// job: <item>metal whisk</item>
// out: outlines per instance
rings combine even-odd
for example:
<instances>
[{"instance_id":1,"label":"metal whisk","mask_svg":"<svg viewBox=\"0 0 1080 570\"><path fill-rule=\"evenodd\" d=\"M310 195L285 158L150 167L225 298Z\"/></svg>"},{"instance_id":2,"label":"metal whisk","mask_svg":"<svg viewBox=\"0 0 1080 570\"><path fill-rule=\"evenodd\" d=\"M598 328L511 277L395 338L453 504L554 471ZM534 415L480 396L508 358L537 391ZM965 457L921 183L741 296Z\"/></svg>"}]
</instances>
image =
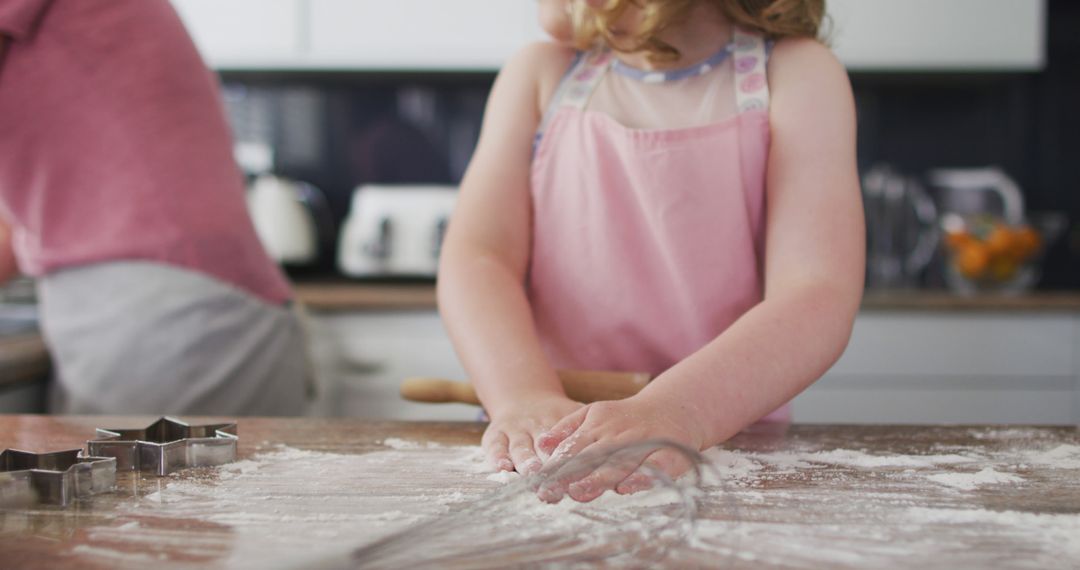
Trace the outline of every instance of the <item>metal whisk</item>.
<instances>
[{"instance_id":1,"label":"metal whisk","mask_svg":"<svg viewBox=\"0 0 1080 570\"><path fill-rule=\"evenodd\" d=\"M350 557L326 562L322 568L467 568L472 569L518 567L607 567L634 568L651 567L668 559L672 552L685 545L692 534L703 489L702 471L710 466L698 452L668 441L652 441L595 453L580 454L544 468L543 474L521 479L460 508L353 551ZM693 469L675 481L662 472L647 471L654 481L654 493L674 493L672 500L636 505L631 495L626 506L575 503L567 499L558 505L543 505L534 493L545 482L576 478L601 466L640 461L641 457L661 449L672 449L688 459Z\"/></svg>"}]
</instances>

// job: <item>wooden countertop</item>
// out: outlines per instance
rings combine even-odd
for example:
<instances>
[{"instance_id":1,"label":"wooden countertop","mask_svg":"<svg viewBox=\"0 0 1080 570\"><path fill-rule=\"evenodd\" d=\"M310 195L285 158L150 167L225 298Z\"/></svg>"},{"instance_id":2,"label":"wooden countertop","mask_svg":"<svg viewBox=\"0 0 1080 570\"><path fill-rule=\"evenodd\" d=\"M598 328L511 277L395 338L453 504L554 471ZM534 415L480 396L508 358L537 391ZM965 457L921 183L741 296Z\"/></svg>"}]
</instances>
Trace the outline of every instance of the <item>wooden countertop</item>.
<instances>
[{"instance_id":1,"label":"wooden countertop","mask_svg":"<svg viewBox=\"0 0 1080 570\"><path fill-rule=\"evenodd\" d=\"M708 452L717 468L698 501L694 528L677 525L690 506L655 493L628 497L606 496L593 505L539 503L519 482L506 485L483 472L477 448L483 425L470 423L377 423L344 419L239 419L239 462L225 466L193 469L162 478L120 473L116 492L98 495L67 509L46 506L0 512L0 565L17 569L184 568L312 567L314 560L332 559L335 567L445 567L507 566L517 563L568 565L605 560L654 567L811 568L1077 567L1080 563L1080 431L1075 427L771 426L745 431L721 449ZM0 416L0 446L40 451L80 447L97 427L145 427L153 418ZM405 529L410 532L367 552L362 560L346 560L350 551Z\"/></svg>"},{"instance_id":2,"label":"wooden countertop","mask_svg":"<svg viewBox=\"0 0 1080 570\"><path fill-rule=\"evenodd\" d=\"M862 306L865 311L991 311L1080 312L1080 292L1038 292L1017 296L988 295L965 297L944 292L924 291L871 291L866 294ZM318 312L380 310L434 310L437 306L434 284L299 283L294 285L296 297L311 310Z\"/></svg>"},{"instance_id":3,"label":"wooden countertop","mask_svg":"<svg viewBox=\"0 0 1080 570\"><path fill-rule=\"evenodd\" d=\"M51 366L50 357L44 342L39 334L33 333L13 336L0 336L0 388L6 385L40 380L48 374Z\"/></svg>"}]
</instances>

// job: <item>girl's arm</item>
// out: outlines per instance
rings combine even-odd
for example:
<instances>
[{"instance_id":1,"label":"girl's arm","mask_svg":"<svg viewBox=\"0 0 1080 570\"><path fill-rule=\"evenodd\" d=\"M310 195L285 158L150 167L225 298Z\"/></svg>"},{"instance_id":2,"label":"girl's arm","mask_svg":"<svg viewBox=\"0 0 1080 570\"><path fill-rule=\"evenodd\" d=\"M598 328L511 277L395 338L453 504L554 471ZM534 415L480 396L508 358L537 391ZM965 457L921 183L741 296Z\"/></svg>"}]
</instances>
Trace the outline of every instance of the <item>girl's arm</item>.
<instances>
[{"instance_id":1,"label":"girl's arm","mask_svg":"<svg viewBox=\"0 0 1080 570\"><path fill-rule=\"evenodd\" d=\"M773 97L771 107L772 140L767 176L767 202L764 300L703 350L671 369L668 391L706 395L701 405L688 408L705 428L706 446L721 442L803 391L830 368L846 348L862 295L865 272L865 229L855 150L856 127L854 102L845 69L825 47L813 40L790 40L778 43L770 69Z\"/></svg>"},{"instance_id":2,"label":"girl's arm","mask_svg":"<svg viewBox=\"0 0 1080 570\"><path fill-rule=\"evenodd\" d=\"M458 353L492 421L482 442L492 465L499 469L531 472L540 468L533 439L580 405L568 400L538 341L524 287L531 247L531 203L529 178L533 141L542 110L568 64L573 52L553 44L535 44L524 49L504 67L491 92L477 149L466 172L442 252L438 283L439 308Z\"/></svg>"},{"instance_id":3,"label":"girl's arm","mask_svg":"<svg viewBox=\"0 0 1080 570\"><path fill-rule=\"evenodd\" d=\"M827 48L812 40L784 40L777 45L770 66L772 140L767 175L767 213L764 299L706 346L662 374L638 395L625 401L593 404L571 415L540 439L541 448L571 455L598 445L617 445L664 437L700 450L723 441L800 393L832 366L846 347L861 298L864 275L864 223L856 162L854 102L845 70ZM568 488L575 500L590 500L609 488L628 493L647 485L647 479L635 473L637 462L601 468ZM687 462L673 452L659 451L648 456L648 464L674 475L688 468ZM556 483L546 490L547 498L556 501L568 487Z\"/></svg>"}]
</instances>

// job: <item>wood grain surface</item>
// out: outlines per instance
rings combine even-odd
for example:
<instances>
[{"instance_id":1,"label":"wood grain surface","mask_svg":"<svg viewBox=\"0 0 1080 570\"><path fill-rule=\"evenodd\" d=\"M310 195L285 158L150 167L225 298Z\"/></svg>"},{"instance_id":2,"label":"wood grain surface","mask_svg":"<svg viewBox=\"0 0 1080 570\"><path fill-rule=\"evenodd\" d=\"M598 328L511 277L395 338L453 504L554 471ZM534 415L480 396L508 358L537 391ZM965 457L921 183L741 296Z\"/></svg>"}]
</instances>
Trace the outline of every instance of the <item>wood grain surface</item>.
<instances>
[{"instance_id":1,"label":"wood grain surface","mask_svg":"<svg viewBox=\"0 0 1080 570\"><path fill-rule=\"evenodd\" d=\"M187 470L163 478L120 473L117 491L92 497L66 509L43 506L0 512L0 567L29 569L310 567L334 553L332 567L498 567L520 565L561 567L578 562L607 567L810 568L982 567L1033 568L1080 566L1080 429L1073 427L975 426L755 426L708 455L716 467L698 503L697 526L674 542L649 526L664 503L613 495L597 506L541 505L526 491L507 497L514 485L482 471L477 447L484 425L473 423L382 423L343 419L285 419L239 418L240 461L228 466ZM82 446L97 427L143 427L156 418L0 416L0 447L43 452ZM349 559L351 551L406 530L393 559ZM183 418L196 424L236 418ZM631 510L618 501L637 501Z\"/></svg>"}]
</instances>

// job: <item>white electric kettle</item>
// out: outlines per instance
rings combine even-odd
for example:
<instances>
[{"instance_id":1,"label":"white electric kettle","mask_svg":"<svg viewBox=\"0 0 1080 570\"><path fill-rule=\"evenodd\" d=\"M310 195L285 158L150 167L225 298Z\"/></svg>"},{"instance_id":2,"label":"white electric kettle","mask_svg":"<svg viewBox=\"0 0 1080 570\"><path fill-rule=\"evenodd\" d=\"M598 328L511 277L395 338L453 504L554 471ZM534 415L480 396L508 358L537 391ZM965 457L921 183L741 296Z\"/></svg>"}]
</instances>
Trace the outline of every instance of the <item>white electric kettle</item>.
<instances>
[{"instance_id":1,"label":"white electric kettle","mask_svg":"<svg viewBox=\"0 0 1080 570\"><path fill-rule=\"evenodd\" d=\"M264 173L253 180L248 191L248 206L257 234L271 258L281 264L298 265L310 264L317 261L319 236L315 218L309 205L311 201L321 199L314 188L304 183Z\"/></svg>"},{"instance_id":2,"label":"white electric kettle","mask_svg":"<svg viewBox=\"0 0 1080 570\"><path fill-rule=\"evenodd\" d=\"M944 216L969 216L983 214L995 215L1008 224L1015 225L1023 223L1025 218L1025 208L1023 195L1017 183L1000 168L991 166L982 168L943 168L930 171L927 176L940 212Z\"/></svg>"}]
</instances>

